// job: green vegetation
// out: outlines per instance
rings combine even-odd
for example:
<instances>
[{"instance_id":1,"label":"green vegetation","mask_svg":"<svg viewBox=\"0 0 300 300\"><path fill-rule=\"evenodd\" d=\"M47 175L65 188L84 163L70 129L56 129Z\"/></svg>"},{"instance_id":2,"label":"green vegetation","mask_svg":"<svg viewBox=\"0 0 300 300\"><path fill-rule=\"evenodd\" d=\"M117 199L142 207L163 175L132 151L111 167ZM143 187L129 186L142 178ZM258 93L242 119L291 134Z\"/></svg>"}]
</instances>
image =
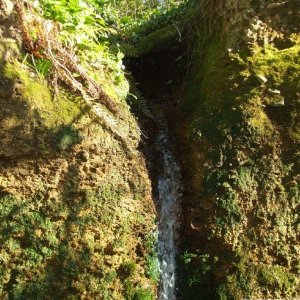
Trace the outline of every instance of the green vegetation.
<instances>
[{"instance_id":1,"label":"green vegetation","mask_svg":"<svg viewBox=\"0 0 300 300\"><path fill-rule=\"evenodd\" d=\"M42 79L31 78L28 69L24 68L20 63L15 61L14 63L9 63L5 65L2 77L4 79L8 79L14 81L18 80L21 83L19 87L21 93L32 110L37 110L44 121L44 125L48 128L56 128L63 124L70 124L80 115L80 110L75 101L69 100L67 95L61 94L54 103L49 87L48 87L46 82Z\"/></svg>"},{"instance_id":2,"label":"green vegetation","mask_svg":"<svg viewBox=\"0 0 300 300\"><path fill-rule=\"evenodd\" d=\"M76 130L76 129L71 126L64 126L66 127L62 127L56 134L56 144L59 150L65 150L71 148L76 144L79 144L82 140L82 139Z\"/></svg>"},{"instance_id":3,"label":"green vegetation","mask_svg":"<svg viewBox=\"0 0 300 300\"><path fill-rule=\"evenodd\" d=\"M114 76L114 83L121 86L125 79L124 74L124 68L122 62L123 56L120 51L130 52L130 49L138 54L149 53L146 47L152 49L153 46L148 46L150 40L158 46L159 41L156 41L159 33L153 38L149 37L138 46L138 51L133 44L137 39L142 38L148 33L160 28L162 24L166 25L175 15L176 7L184 1L180 0L170 0L162 2L155 0L151 0L143 1L137 0L115 1L99 0L71 1L42 0L40 10L42 16L48 19L54 20L60 23L62 27L60 34L61 39L65 44L74 46L77 54L85 67L99 70L104 66L108 69L108 73ZM175 23L171 26L172 32L171 37L178 35ZM132 39L129 43L127 39Z\"/></svg>"},{"instance_id":4,"label":"green vegetation","mask_svg":"<svg viewBox=\"0 0 300 300\"><path fill-rule=\"evenodd\" d=\"M20 12L18 21L22 34L24 50L12 39L2 39L0 43L0 139L0 170L0 299L106 299L153 300L156 292L159 276L156 235L152 233L154 208L151 202L151 188L143 158L137 153L129 156L128 148L137 149L141 133L125 102L152 118L152 114L145 100L134 87L129 91L130 83L124 65L124 58L152 57L176 43L186 41L188 50L178 58L187 57L187 72L174 96L183 95L177 108L183 124L178 131L185 144L182 158L187 176L186 231L178 273L182 297L188 299L299 298L300 254L298 239L299 225L300 173L300 99L300 38L295 29L296 11L292 0L270 13L271 8L257 10L264 1L241 1L241 8L227 1L223 8L219 1L93 0L40 0L24 5L25 18ZM193 220L201 220L201 226L194 226ZM122 141L130 144L125 150Z\"/></svg>"},{"instance_id":5,"label":"green vegetation","mask_svg":"<svg viewBox=\"0 0 300 300\"><path fill-rule=\"evenodd\" d=\"M158 282L159 280L159 273L160 273L158 256L157 251L157 233L154 233L154 232L149 234L146 238L144 242L145 244L145 256L147 267L147 276L154 282Z\"/></svg>"},{"instance_id":6,"label":"green vegetation","mask_svg":"<svg viewBox=\"0 0 300 300\"><path fill-rule=\"evenodd\" d=\"M76 191L77 180L72 170L64 186L61 195L50 199L44 195L42 190L32 198L24 199L18 199L10 195L1 196L0 207L1 230L0 234L1 246L1 282L0 291L1 297L13 299L55 299L63 297L77 297L84 294L89 297L97 298L101 296L110 300L114 285L125 277L131 279L132 284L136 285L136 265L132 262L120 264L120 274L115 273L116 266L110 264L119 264L118 260L125 261L128 254L120 252L119 247L126 247L126 239L131 230L126 226L131 226L128 220L123 219L117 220L115 208L120 205L121 198L124 197L124 192L120 189L110 186L98 188L95 192L87 191ZM151 291L138 289L134 293L133 299L150 299ZM116 236L116 240L111 244L107 244L107 238L103 239L103 234L112 234ZM115 263L109 258L121 256ZM115 228L116 224L122 227Z\"/></svg>"},{"instance_id":7,"label":"green vegetation","mask_svg":"<svg viewBox=\"0 0 300 300\"><path fill-rule=\"evenodd\" d=\"M294 187L299 185L298 133L299 103L300 52L298 35L284 32L281 36L282 40L278 48L278 39L273 44L270 40L266 43L246 37L242 38L246 25L241 23L222 28L216 23L211 29L211 33L203 33L203 27L195 20L194 31L190 40L190 56L192 65L188 73L184 95L180 105L180 112L184 117L189 129L181 135L189 135L192 156L184 159L189 165L189 173L194 174L192 191L187 197L192 197L191 206L198 214L197 219L201 219L204 228L200 230L201 242L190 242L186 247L187 253L200 253L191 258L191 271L186 275L190 282L195 282L194 294L198 294L200 299L214 297L220 299L263 298L294 298L299 296L299 275L298 262L299 247L296 241L298 216L296 212ZM209 294L201 295L207 284L201 284L201 275L202 265L197 265L196 257L212 253L220 258L209 276L212 289ZM199 13L209 25L213 16L222 18L213 2ZM267 40L270 28L266 27L264 33L249 26L249 31L253 30L257 38L261 33ZM201 172L203 179L192 169L198 164L205 167ZM285 18L286 26L291 26ZM285 14L283 9L277 13ZM186 296L190 291L186 287Z\"/></svg>"},{"instance_id":8,"label":"green vegetation","mask_svg":"<svg viewBox=\"0 0 300 300\"><path fill-rule=\"evenodd\" d=\"M31 151L49 152L52 149L57 147L57 144L64 143L61 136L62 128L74 126L72 142L67 144L74 144L80 139L73 139L79 134L76 125L72 125L80 116L85 109L84 104L75 96L63 90L54 98L50 89L45 79L40 76L35 75L30 68L24 65L16 59L20 53L15 44L3 41L2 43L8 56L8 60L2 63L2 67L0 73L0 78L5 84L7 90L14 89L14 91L9 93L6 98L0 97L2 108L6 107L7 111L3 110L0 114L2 119L0 123L2 139L6 141L1 152L9 155L27 153ZM58 149L66 146L58 145Z\"/></svg>"},{"instance_id":9,"label":"green vegetation","mask_svg":"<svg viewBox=\"0 0 300 300\"><path fill-rule=\"evenodd\" d=\"M68 45L74 45L76 52L84 66L99 71L104 66L109 69L107 73L114 77L116 84L120 83L125 78L120 76L123 74L122 65L120 62L121 57L110 52L107 40L108 35L111 34L113 29L108 26L102 16L101 10L98 7L94 1L68 1L42 0L41 5L40 12L43 17L59 22L62 29L60 32L60 36L63 42Z\"/></svg>"},{"instance_id":10,"label":"green vegetation","mask_svg":"<svg viewBox=\"0 0 300 300\"><path fill-rule=\"evenodd\" d=\"M148 289L140 289L136 291L134 295L133 300L153 300L154 298L151 291Z\"/></svg>"},{"instance_id":11,"label":"green vegetation","mask_svg":"<svg viewBox=\"0 0 300 300\"><path fill-rule=\"evenodd\" d=\"M191 253L183 253L182 258L183 262L186 268L186 273L189 281L188 284L191 287L201 284L208 281L209 279L209 273L211 273L214 263L217 262L217 258L211 259L209 254L201 255L199 255ZM195 268L195 265L197 265L197 268Z\"/></svg>"},{"instance_id":12,"label":"green vegetation","mask_svg":"<svg viewBox=\"0 0 300 300\"><path fill-rule=\"evenodd\" d=\"M279 297L283 296L291 299L297 297L297 293L295 285L297 285L297 275L288 272L286 268L278 265L264 265L252 266L241 263L237 267L236 272L231 275L228 275L224 284L220 285L217 290L217 299L240 299L240 297L246 297L251 298L255 297L257 292L261 289L267 294L271 291L275 291L274 296ZM245 258L241 261L246 262Z\"/></svg>"},{"instance_id":13,"label":"green vegetation","mask_svg":"<svg viewBox=\"0 0 300 300\"><path fill-rule=\"evenodd\" d=\"M125 9L124 2L112 8L109 1L45 1L28 3L18 12L18 24L23 40L23 49L19 49L14 39L2 39L0 45L0 98L1 108L0 135L2 142L0 149L0 217L2 225L0 229L0 299L78 299L84 297L88 299L127 299L150 300L156 292L157 279L154 248L148 249L143 256L139 252L144 246L142 241L147 233L153 230L153 205L150 193L151 189L143 157L135 150L134 156L129 156L112 129L124 135L134 150L140 142L140 132L136 121L125 104L129 88L123 64L123 55L114 37L118 34L119 20L112 21L110 11L122 14L116 8ZM103 112L103 118L96 118L82 90L87 91L92 85L100 101L110 100L118 106L120 116L116 116L96 102Z\"/></svg>"}]
</instances>

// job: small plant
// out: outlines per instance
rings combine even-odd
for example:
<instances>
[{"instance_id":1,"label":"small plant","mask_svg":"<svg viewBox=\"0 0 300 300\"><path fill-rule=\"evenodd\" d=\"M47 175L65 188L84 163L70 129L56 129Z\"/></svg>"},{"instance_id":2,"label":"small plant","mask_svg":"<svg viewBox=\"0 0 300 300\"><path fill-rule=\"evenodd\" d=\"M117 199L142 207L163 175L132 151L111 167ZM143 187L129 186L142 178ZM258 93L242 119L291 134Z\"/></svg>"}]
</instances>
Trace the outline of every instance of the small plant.
<instances>
[{"instance_id":1,"label":"small plant","mask_svg":"<svg viewBox=\"0 0 300 300\"><path fill-rule=\"evenodd\" d=\"M27 65L29 67L34 71L36 72L40 79L44 79L50 74L50 70L52 65L51 61L46 59L40 58L36 58L32 55L30 55L26 54L23 60L23 64Z\"/></svg>"},{"instance_id":2,"label":"small plant","mask_svg":"<svg viewBox=\"0 0 300 300\"><path fill-rule=\"evenodd\" d=\"M81 138L79 134L74 128L73 126L64 126L57 132L56 137L56 144L58 149L60 150L64 150L68 149L81 142Z\"/></svg>"},{"instance_id":3,"label":"small plant","mask_svg":"<svg viewBox=\"0 0 300 300\"><path fill-rule=\"evenodd\" d=\"M150 289L146 289L140 288L136 290L132 299L133 300L154 300L153 294L152 293Z\"/></svg>"},{"instance_id":4,"label":"small plant","mask_svg":"<svg viewBox=\"0 0 300 300\"><path fill-rule=\"evenodd\" d=\"M125 278L129 278L131 277L135 274L137 266L136 263L135 263L131 261L127 262L125 262L121 265L120 270L120 271Z\"/></svg>"},{"instance_id":5,"label":"small plant","mask_svg":"<svg viewBox=\"0 0 300 300\"><path fill-rule=\"evenodd\" d=\"M216 263L217 263L218 259L217 257L212 257L208 254L204 254L202 255L194 253L185 252L181 257L181 259L183 263L183 267L185 276L189 278L188 279L187 281L190 287L196 286L197 285L201 285L206 282L207 282L208 278L210 278L212 270Z\"/></svg>"},{"instance_id":6,"label":"small plant","mask_svg":"<svg viewBox=\"0 0 300 300\"><path fill-rule=\"evenodd\" d=\"M146 272L149 278L155 282L158 282L160 275L160 269L158 256L157 251L157 238L158 240L157 232L153 232L146 236L145 243L146 251L145 258L147 267L147 271Z\"/></svg>"},{"instance_id":7,"label":"small plant","mask_svg":"<svg viewBox=\"0 0 300 300\"><path fill-rule=\"evenodd\" d=\"M158 282L160 277L160 268L159 261L158 257L156 253L151 253L151 255L147 255L145 256L147 267L147 274L149 278L155 282Z\"/></svg>"}]
</instances>

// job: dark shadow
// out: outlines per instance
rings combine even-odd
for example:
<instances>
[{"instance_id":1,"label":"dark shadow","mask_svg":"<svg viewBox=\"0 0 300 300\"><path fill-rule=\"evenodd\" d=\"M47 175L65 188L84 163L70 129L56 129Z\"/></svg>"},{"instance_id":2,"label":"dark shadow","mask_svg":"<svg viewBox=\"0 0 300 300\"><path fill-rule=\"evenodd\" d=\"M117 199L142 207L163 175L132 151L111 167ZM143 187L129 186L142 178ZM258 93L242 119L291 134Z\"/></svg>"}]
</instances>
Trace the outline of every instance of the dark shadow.
<instances>
[{"instance_id":1,"label":"dark shadow","mask_svg":"<svg viewBox=\"0 0 300 300\"><path fill-rule=\"evenodd\" d=\"M172 129L176 123L177 118L175 113L180 96L179 89L182 83L185 72L186 62L186 45L178 41L169 47L162 50L137 59L127 59L126 64L127 67L136 81L136 87L133 88L132 94L137 94L141 98L136 101L145 101L155 118L159 118L162 112L169 128ZM158 184L157 179L161 176L163 163L161 155L156 148L155 141L158 130L156 122L143 114L143 110L137 105L135 106L133 102L132 108L133 112L138 118L144 137L138 149L146 156L147 168L151 178L153 197L155 200L156 210L159 214L158 189ZM179 144L174 135L171 131L170 141L173 148L173 152L177 157L179 153L177 147ZM186 241L183 233L177 242L183 245ZM182 274L179 274L180 270L178 268L179 279L183 279ZM178 287L180 292L183 285L179 283Z\"/></svg>"},{"instance_id":2,"label":"dark shadow","mask_svg":"<svg viewBox=\"0 0 300 300\"><path fill-rule=\"evenodd\" d=\"M146 158L147 168L151 178L153 195L153 199L158 199L157 179L161 171L162 162L154 143L158 128L155 121L145 115L140 104L142 100L142 106L145 105L147 110L149 109L155 117L154 106L161 110L165 110L165 114L168 120L172 119L172 111L176 104L176 99L173 98L174 87L179 86L184 66L184 60L185 44L177 42L163 51L154 53L137 59L129 58L126 59L126 67L131 73L136 83L132 85L132 94L137 95L138 99L131 103L132 114L136 115L142 131L142 141L139 146L139 150L143 153ZM155 206L159 205L156 201Z\"/></svg>"}]
</instances>

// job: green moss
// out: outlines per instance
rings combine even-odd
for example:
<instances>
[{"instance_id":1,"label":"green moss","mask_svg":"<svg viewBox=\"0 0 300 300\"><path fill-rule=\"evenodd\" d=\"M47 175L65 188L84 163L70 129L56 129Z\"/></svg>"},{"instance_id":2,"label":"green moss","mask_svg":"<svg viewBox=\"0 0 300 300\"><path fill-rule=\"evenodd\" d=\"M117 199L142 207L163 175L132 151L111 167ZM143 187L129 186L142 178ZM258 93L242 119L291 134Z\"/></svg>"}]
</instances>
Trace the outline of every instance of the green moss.
<instances>
[{"instance_id":1,"label":"green moss","mask_svg":"<svg viewBox=\"0 0 300 300\"><path fill-rule=\"evenodd\" d=\"M61 128L59 130L56 134L55 139L56 137L56 144L59 150L64 150L68 149L81 142L83 138L79 135L78 131L72 126L67 125L69 126L64 126Z\"/></svg>"},{"instance_id":2,"label":"green moss","mask_svg":"<svg viewBox=\"0 0 300 300\"><path fill-rule=\"evenodd\" d=\"M6 40L5 38L0 41L0 67L2 68L6 60L10 59L10 57L18 55L20 52L18 45L16 41L17 40L9 39L7 38ZM2 76L2 72L0 74L0 76ZM0 70L2 71L4 70Z\"/></svg>"},{"instance_id":3,"label":"green moss","mask_svg":"<svg viewBox=\"0 0 300 300\"><path fill-rule=\"evenodd\" d=\"M294 92L300 90L300 84L297 78L299 78L300 66L300 45L296 45L290 48L282 50L279 50L271 46L262 49L256 50L256 54L255 54L247 60L253 65L253 71L257 74L262 74L267 77L270 82L274 88L278 88L283 87L282 84L287 85L291 88L290 92Z\"/></svg>"},{"instance_id":4,"label":"green moss","mask_svg":"<svg viewBox=\"0 0 300 300\"><path fill-rule=\"evenodd\" d=\"M154 298L154 297L150 289L145 289L139 288L141 289L136 290L134 295L132 299L133 300L153 300Z\"/></svg>"},{"instance_id":5,"label":"green moss","mask_svg":"<svg viewBox=\"0 0 300 300\"><path fill-rule=\"evenodd\" d=\"M152 232L147 235L144 241L145 246L146 250L144 255L146 264L146 273L149 278L154 282L158 282L160 277L159 261L157 251L157 241L158 237L156 233Z\"/></svg>"},{"instance_id":6,"label":"green moss","mask_svg":"<svg viewBox=\"0 0 300 300\"><path fill-rule=\"evenodd\" d=\"M124 262L120 267L120 271L125 278L129 278L133 276L135 273L137 269L137 267L136 263L132 261L127 261L129 262Z\"/></svg>"},{"instance_id":7,"label":"green moss","mask_svg":"<svg viewBox=\"0 0 300 300\"><path fill-rule=\"evenodd\" d=\"M275 289L275 297L280 298L292 298L297 297L298 286L299 280L296 275L290 272L284 267L276 265L249 265L244 257L241 263L238 264L236 272L226 277L226 281L217 288L216 293L216 298L220 300L227 299L236 299L257 297L257 291L260 291L264 298L269 296L268 292Z\"/></svg>"},{"instance_id":8,"label":"green moss","mask_svg":"<svg viewBox=\"0 0 300 300\"><path fill-rule=\"evenodd\" d=\"M299 42L292 47L283 50L279 50L271 46L263 49L257 49L256 54L249 58L248 61L252 67L252 71L256 74L262 74L268 79L263 95L261 92L262 103L268 105L272 105L272 103L284 103L285 109L281 112L281 116L275 120L282 127L287 128L289 137L295 142L299 142L300 138L299 133L300 129L299 118L299 101L300 85L299 81L300 73L300 46ZM277 90L281 95L272 94L272 90Z\"/></svg>"},{"instance_id":9,"label":"green moss","mask_svg":"<svg viewBox=\"0 0 300 300\"><path fill-rule=\"evenodd\" d=\"M246 192L250 190L251 191L255 191L256 186L257 188L257 183L255 179L255 174L253 168L249 167L245 167L241 166L237 171L237 175L235 176L236 180L235 180L238 187L242 192Z\"/></svg>"},{"instance_id":10,"label":"green moss","mask_svg":"<svg viewBox=\"0 0 300 300\"><path fill-rule=\"evenodd\" d=\"M191 120L192 132L197 132L212 142L217 144L221 143L229 136L241 136L247 134L246 138L260 144L263 140L273 144L276 129L274 125L278 120L274 120L264 106L270 106L274 103L284 103L288 107L281 113L279 122L283 122L288 124L278 124L283 128L288 128L290 138L297 142L299 135L300 122L298 117L299 105L299 79L300 74L299 63L299 44L284 50L278 50L272 47L265 49L256 50L256 54L250 57L242 58L241 54L227 52L222 37L211 37L204 51L198 53L202 60L197 59L197 53L194 53L196 64L190 72L184 100L181 104L181 108ZM254 77L259 74L266 76L268 81L264 86ZM275 94L277 89L281 91L281 95ZM200 51L196 45L195 51Z\"/></svg>"},{"instance_id":11,"label":"green moss","mask_svg":"<svg viewBox=\"0 0 300 300\"><path fill-rule=\"evenodd\" d=\"M299 136L298 112L300 84L298 79L300 75L300 46L297 44L289 49L279 50L271 47L257 50L253 56L243 59L241 55L235 53L231 54L226 49L222 37L215 37L210 39L204 53L203 60L194 67L190 73L184 101L181 108L195 120L195 127L206 135L215 136L217 142L225 135L240 131L237 124L247 123L253 139L270 139L274 131L272 123L263 106L285 101L288 111L285 115L287 119L290 137L296 141ZM268 81L264 86L260 87L260 83L256 80L254 75L264 75ZM281 90L281 96L272 94L272 90ZM214 128L218 128L217 132Z\"/></svg>"},{"instance_id":12,"label":"green moss","mask_svg":"<svg viewBox=\"0 0 300 300\"><path fill-rule=\"evenodd\" d=\"M1 78L6 81L7 89L12 91L5 97L0 97L1 106L3 107L1 118L2 137L6 140L0 151L6 155L11 156L24 154L33 151L40 151L46 153L58 145L58 148L65 148L64 143L70 145L80 140L73 138L71 142L61 140L61 135L62 129L70 126L74 126L74 130L78 131L80 120L82 115L86 114L87 108L79 97L74 96L61 89L54 99L47 81L39 77L31 70L19 62L16 58L11 56L13 50L8 48L8 58L2 60L3 66L1 70Z\"/></svg>"},{"instance_id":13,"label":"green moss","mask_svg":"<svg viewBox=\"0 0 300 300\"><path fill-rule=\"evenodd\" d=\"M217 266L218 261L218 257L214 257L210 254L206 254L192 253L186 252L180 256L180 260L178 260L178 267L177 274L179 275L177 276L185 280L180 280L180 284L179 289L181 293L185 299L196 300L203 300L211 298L211 290L209 286Z\"/></svg>"},{"instance_id":14,"label":"green moss","mask_svg":"<svg viewBox=\"0 0 300 300\"><path fill-rule=\"evenodd\" d=\"M0 196L0 220L2 225L0 229L1 256L0 277L0 291L1 297L15 299L51 299L70 298L79 299L81 294L86 294L88 298L101 298L106 295L108 299L113 293L114 287L120 287L123 282L132 283L131 291L126 291L131 294L131 298L143 300L153 299L151 289L136 289L141 280L141 275L137 271L137 266L134 254L131 250L132 234L131 228L134 218L120 212L125 191L124 187L101 183L96 190L77 190L80 181L76 169L69 168L69 175L61 188L59 195L49 198L46 187L41 188L37 194L30 198L17 199L11 195ZM121 246L116 244L121 238L125 240ZM121 300L121 290L117 291Z\"/></svg>"},{"instance_id":15,"label":"green moss","mask_svg":"<svg viewBox=\"0 0 300 300\"><path fill-rule=\"evenodd\" d=\"M299 144L300 124L299 120L300 88L300 47L297 39L291 48L279 50L271 46L244 51L243 46L236 52L226 49L226 37L212 34L204 43L196 35L193 46L193 64L187 76L184 96L180 104L181 111L189 125L189 140L195 153L191 159L191 174L197 164L204 165L203 179L193 178L195 193L191 193L193 207L202 218L208 238L206 247L211 249L212 253L219 252L228 273L224 275L222 267L212 276L217 279L219 285L216 290L216 299L237 299L258 297L297 297L297 282L295 273L298 249L296 241L296 221L293 209L298 194L295 179L300 170L296 154ZM249 263L258 260L266 264L253 266ZM293 195L288 195L288 188L293 184ZM248 263L242 262L242 256L247 257ZM274 261L274 265L267 265L268 261ZM224 250L216 250L216 245ZM244 254L250 252L253 257Z\"/></svg>"},{"instance_id":16,"label":"green moss","mask_svg":"<svg viewBox=\"0 0 300 300\"><path fill-rule=\"evenodd\" d=\"M117 102L121 102L125 100L127 95L129 91L129 84L124 75L122 72L118 74L112 73L112 70L108 69L104 71L97 72L89 66L85 66L89 71L89 76L95 80L101 87L105 93L115 101ZM120 58L119 62L121 65L122 61L121 58ZM111 62L115 64L117 63L115 62Z\"/></svg>"},{"instance_id":17,"label":"green moss","mask_svg":"<svg viewBox=\"0 0 300 300\"><path fill-rule=\"evenodd\" d=\"M178 30L174 25L170 25L162 28L151 33L144 38L142 40L138 46L138 50L141 56L149 54L152 52L157 52L161 50L165 49L175 41L178 36Z\"/></svg>"},{"instance_id":18,"label":"green moss","mask_svg":"<svg viewBox=\"0 0 300 300\"><path fill-rule=\"evenodd\" d=\"M278 291L278 296L293 297L297 296L297 288L299 281L297 278L296 274L290 273L287 269L283 267L278 265L272 266L265 266L261 267L258 276L258 280L261 285L268 288Z\"/></svg>"},{"instance_id":19,"label":"green moss","mask_svg":"<svg viewBox=\"0 0 300 300\"><path fill-rule=\"evenodd\" d=\"M219 285L216 290L216 299L219 300L237 300L242 299L248 296L250 294L248 293L246 294L241 288L240 281L239 283L240 279L244 284L244 278L238 277L237 274L233 274L235 275L230 275L226 277L226 283Z\"/></svg>"},{"instance_id":20,"label":"green moss","mask_svg":"<svg viewBox=\"0 0 300 300\"><path fill-rule=\"evenodd\" d=\"M233 224L241 222L241 213L237 202L238 194L236 190L227 182L231 180L229 179L228 172L224 169L217 169L206 173L204 179L204 183L205 191L208 196L212 196L215 200L216 209L216 213L215 217L217 226L221 229L224 229L229 226L230 228Z\"/></svg>"},{"instance_id":21,"label":"green moss","mask_svg":"<svg viewBox=\"0 0 300 300\"><path fill-rule=\"evenodd\" d=\"M43 121L44 126L48 128L56 128L64 124L70 124L80 115L81 111L77 104L71 100L71 97L62 94L58 95L57 99L53 99L51 92L46 81L35 77L31 78L28 70L24 69L20 63L16 61L6 64L4 68L3 77L14 81L19 80L21 81L20 90L23 99L26 100L32 111L37 111Z\"/></svg>"},{"instance_id":22,"label":"green moss","mask_svg":"<svg viewBox=\"0 0 300 300\"><path fill-rule=\"evenodd\" d=\"M217 103L218 99L213 96L215 95L208 93L210 92L215 93L220 92L220 88L216 88L224 78L225 75L220 67L223 59L224 44L220 38L211 38L206 49L205 60L202 61L200 57L203 55L203 46L196 46L193 55L193 59L196 64L191 70L187 80L188 85L186 91L184 102L181 108L189 114L191 112L195 112L195 107L197 110L196 114L199 114L199 110L206 104L206 108L212 111L215 107L210 105L208 102L213 101ZM201 67L201 72L198 71Z\"/></svg>"}]
</instances>

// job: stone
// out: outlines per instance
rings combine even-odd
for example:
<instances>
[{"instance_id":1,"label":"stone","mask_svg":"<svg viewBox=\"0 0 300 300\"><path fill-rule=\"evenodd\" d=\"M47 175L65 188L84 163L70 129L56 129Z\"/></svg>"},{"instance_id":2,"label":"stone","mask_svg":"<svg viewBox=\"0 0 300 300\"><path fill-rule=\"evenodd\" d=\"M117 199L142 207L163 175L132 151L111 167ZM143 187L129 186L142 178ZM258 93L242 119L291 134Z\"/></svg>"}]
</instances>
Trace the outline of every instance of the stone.
<instances>
[{"instance_id":1,"label":"stone","mask_svg":"<svg viewBox=\"0 0 300 300\"><path fill-rule=\"evenodd\" d=\"M84 150L82 151L80 151L77 156L78 158L85 162L87 162L89 160L90 156L88 152Z\"/></svg>"},{"instance_id":2,"label":"stone","mask_svg":"<svg viewBox=\"0 0 300 300\"><path fill-rule=\"evenodd\" d=\"M267 5L266 9L271 9L280 7L288 3L288 1L283 1L285 2L278 2L272 3L268 5Z\"/></svg>"},{"instance_id":3,"label":"stone","mask_svg":"<svg viewBox=\"0 0 300 300\"><path fill-rule=\"evenodd\" d=\"M97 168L93 167L91 167L90 170L90 172L95 173L97 173Z\"/></svg>"},{"instance_id":4,"label":"stone","mask_svg":"<svg viewBox=\"0 0 300 300\"><path fill-rule=\"evenodd\" d=\"M275 95L268 101L267 105L270 107L283 107L285 105L285 101L283 97L279 95Z\"/></svg>"},{"instance_id":5,"label":"stone","mask_svg":"<svg viewBox=\"0 0 300 300\"><path fill-rule=\"evenodd\" d=\"M280 90L274 89L270 89L269 87L268 92L271 94L276 95L280 95L281 94Z\"/></svg>"},{"instance_id":6,"label":"stone","mask_svg":"<svg viewBox=\"0 0 300 300\"><path fill-rule=\"evenodd\" d=\"M19 169L19 174L22 176L28 176L29 174L28 175L28 170L24 169Z\"/></svg>"},{"instance_id":7,"label":"stone","mask_svg":"<svg viewBox=\"0 0 300 300\"><path fill-rule=\"evenodd\" d=\"M256 74L255 76L261 84L265 84L268 80L267 79L264 75L260 74Z\"/></svg>"},{"instance_id":8,"label":"stone","mask_svg":"<svg viewBox=\"0 0 300 300\"><path fill-rule=\"evenodd\" d=\"M4 21L2 20L7 17L13 13L14 5L12 1L8 0L0 0L0 6L1 12L0 17L0 21Z\"/></svg>"}]
</instances>

